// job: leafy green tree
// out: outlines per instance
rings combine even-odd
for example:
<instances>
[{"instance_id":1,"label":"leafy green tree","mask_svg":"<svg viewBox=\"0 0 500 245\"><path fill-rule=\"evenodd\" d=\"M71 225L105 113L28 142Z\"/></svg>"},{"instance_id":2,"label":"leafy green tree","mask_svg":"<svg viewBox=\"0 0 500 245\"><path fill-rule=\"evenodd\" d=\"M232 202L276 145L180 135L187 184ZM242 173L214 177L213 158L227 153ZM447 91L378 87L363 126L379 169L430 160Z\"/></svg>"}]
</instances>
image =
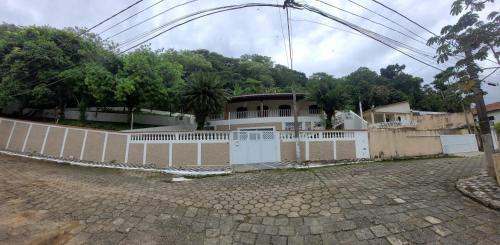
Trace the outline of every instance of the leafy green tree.
<instances>
[{"instance_id":1,"label":"leafy green tree","mask_svg":"<svg viewBox=\"0 0 500 245\"><path fill-rule=\"evenodd\" d=\"M126 54L123 58L123 67L118 73L116 83L115 98L125 104L127 108L129 116L129 122L132 113L138 106L142 105L153 106L160 101L168 97L168 83L175 83L181 81L182 66L161 58L158 52L154 52L148 47L143 47Z\"/></svg>"},{"instance_id":2,"label":"leafy green tree","mask_svg":"<svg viewBox=\"0 0 500 245\"><path fill-rule=\"evenodd\" d=\"M326 122L325 129L332 129L332 118L335 114L335 111L344 109L350 103L345 82L340 79L336 79L330 75L323 73L314 73L310 78L309 84L310 84L308 96L310 100L315 101L324 111L326 115Z\"/></svg>"},{"instance_id":3,"label":"leafy green tree","mask_svg":"<svg viewBox=\"0 0 500 245\"><path fill-rule=\"evenodd\" d=\"M228 93L224 88L224 84L219 79L215 73L195 73L189 77L188 81L183 91L183 100L186 111L194 113L197 125L197 129L200 130L204 128L207 117L211 114L219 113L223 108L227 100Z\"/></svg>"},{"instance_id":4,"label":"leafy green tree","mask_svg":"<svg viewBox=\"0 0 500 245\"><path fill-rule=\"evenodd\" d=\"M487 59L490 51L500 66L499 55L497 50L500 43L500 13L496 10L488 14L486 20L480 20L479 13L485 9L487 3L493 3L495 0L457 0L452 3L451 14L455 16L461 15L455 24L445 26L441 30L441 35L433 37L428 40L429 45L437 44L439 47L437 48L438 62L443 63L453 56L458 59L454 66L451 75L457 79L456 84L461 88L464 93L473 93L478 111L479 124L489 173L494 175L493 165L494 163L492 153L493 149L489 123L486 113L486 111L481 84L482 80L478 77L483 71L478 63Z\"/></svg>"}]
</instances>

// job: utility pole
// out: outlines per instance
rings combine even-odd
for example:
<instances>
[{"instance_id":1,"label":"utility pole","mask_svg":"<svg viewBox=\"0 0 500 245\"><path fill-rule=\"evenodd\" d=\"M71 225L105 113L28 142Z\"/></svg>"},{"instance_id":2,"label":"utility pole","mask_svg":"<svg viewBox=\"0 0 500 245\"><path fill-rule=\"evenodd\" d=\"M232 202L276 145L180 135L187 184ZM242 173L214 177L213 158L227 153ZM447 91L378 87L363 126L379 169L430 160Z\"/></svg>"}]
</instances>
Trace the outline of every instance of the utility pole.
<instances>
[{"instance_id":1,"label":"utility pole","mask_svg":"<svg viewBox=\"0 0 500 245\"><path fill-rule=\"evenodd\" d=\"M466 61L467 59L466 70L469 75L471 81L475 82L473 90L474 98L476 104L476 108L477 112L481 138L483 142L483 148L485 156L486 164L486 169L489 176L495 176L495 165L493 157L493 150L494 152L491 130L488 118L485 104L483 96L483 92L481 88L481 82L478 76L478 71L475 65L472 60L472 50L465 50Z\"/></svg>"},{"instance_id":2,"label":"utility pole","mask_svg":"<svg viewBox=\"0 0 500 245\"><path fill-rule=\"evenodd\" d=\"M297 101L295 88L292 88L293 105L294 119L294 132L295 142L296 162L299 164L303 163L302 162L301 152L300 145L300 134L299 129L298 114ZM295 4L294 0L285 0L283 6L283 7L286 11L287 16L288 36L289 48L290 56L290 69L293 70L293 66L292 49L291 37L290 20L287 7L291 6Z\"/></svg>"}]
</instances>

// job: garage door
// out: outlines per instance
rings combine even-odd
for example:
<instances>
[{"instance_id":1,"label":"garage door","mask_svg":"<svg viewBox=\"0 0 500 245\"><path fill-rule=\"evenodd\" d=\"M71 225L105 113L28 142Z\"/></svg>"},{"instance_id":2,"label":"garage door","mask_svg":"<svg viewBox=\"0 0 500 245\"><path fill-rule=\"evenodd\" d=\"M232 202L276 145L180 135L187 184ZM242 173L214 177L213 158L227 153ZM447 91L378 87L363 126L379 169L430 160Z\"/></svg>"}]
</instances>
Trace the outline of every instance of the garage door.
<instances>
[{"instance_id":1,"label":"garage door","mask_svg":"<svg viewBox=\"0 0 500 245\"><path fill-rule=\"evenodd\" d=\"M476 138L474 134L467 134L463 135L441 135L440 137L443 150L443 153L446 154L463 153L470 152L477 152L478 148Z\"/></svg>"},{"instance_id":2,"label":"garage door","mask_svg":"<svg viewBox=\"0 0 500 245\"><path fill-rule=\"evenodd\" d=\"M261 162L275 162L279 161L279 152L278 148L279 144L279 139L277 131L235 131L231 133L231 164L263 163Z\"/></svg>"}]
</instances>

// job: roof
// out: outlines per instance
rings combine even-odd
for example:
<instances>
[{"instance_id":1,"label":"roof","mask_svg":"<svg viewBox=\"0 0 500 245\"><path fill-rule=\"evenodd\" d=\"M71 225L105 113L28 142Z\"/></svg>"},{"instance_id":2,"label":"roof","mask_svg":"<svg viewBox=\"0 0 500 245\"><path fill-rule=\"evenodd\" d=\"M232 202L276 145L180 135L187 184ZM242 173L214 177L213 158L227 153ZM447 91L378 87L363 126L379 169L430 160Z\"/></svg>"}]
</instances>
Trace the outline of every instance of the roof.
<instances>
[{"instance_id":1,"label":"roof","mask_svg":"<svg viewBox=\"0 0 500 245\"><path fill-rule=\"evenodd\" d=\"M491 112L495 111L500 110L500 102L494 102L496 103L487 104L486 106L486 110L487 112ZM475 107L473 110L473 114L477 114L477 111Z\"/></svg>"},{"instance_id":2,"label":"roof","mask_svg":"<svg viewBox=\"0 0 500 245\"><path fill-rule=\"evenodd\" d=\"M233 102L253 101L268 100L292 100L293 98L293 93L270 93L266 94L253 94L237 96L230 97L228 100L230 103ZM296 93L297 100L304 99L305 97L305 93Z\"/></svg>"},{"instance_id":3,"label":"roof","mask_svg":"<svg viewBox=\"0 0 500 245\"><path fill-rule=\"evenodd\" d=\"M376 112L380 110L380 109L389 108L387 107L392 107L399 104L408 104L409 106L409 102L407 101L400 101L402 102L398 102L390 104L378 106L365 111L365 112L369 112L373 111ZM412 110L408 111L408 112L412 112L410 111ZM381 111L379 112L383 112L385 111Z\"/></svg>"}]
</instances>

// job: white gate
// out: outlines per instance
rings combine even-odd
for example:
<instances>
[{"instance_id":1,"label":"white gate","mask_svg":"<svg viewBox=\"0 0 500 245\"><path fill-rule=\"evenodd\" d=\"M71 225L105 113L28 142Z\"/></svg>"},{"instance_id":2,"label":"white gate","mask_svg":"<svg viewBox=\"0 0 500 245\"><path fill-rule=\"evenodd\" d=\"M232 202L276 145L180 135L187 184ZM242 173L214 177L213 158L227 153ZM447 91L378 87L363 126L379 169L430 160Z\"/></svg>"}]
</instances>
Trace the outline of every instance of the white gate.
<instances>
[{"instance_id":1,"label":"white gate","mask_svg":"<svg viewBox=\"0 0 500 245\"><path fill-rule=\"evenodd\" d=\"M476 138L474 134L466 134L464 135L442 135L440 136L443 152L445 154L463 153L470 152L477 152L478 148Z\"/></svg>"},{"instance_id":2,"label":"white gate","mask_svg":"<svg viewBox=\"0 0 500 245\"><path fill-rule=\"evenodd\" d=\"M263 163L264 162L276 162L280 160L279 141L278 133L274 131L235 131L231 133L231 144L230 142L231 150L231 164Z\"/></svg>"}]
</instances>

